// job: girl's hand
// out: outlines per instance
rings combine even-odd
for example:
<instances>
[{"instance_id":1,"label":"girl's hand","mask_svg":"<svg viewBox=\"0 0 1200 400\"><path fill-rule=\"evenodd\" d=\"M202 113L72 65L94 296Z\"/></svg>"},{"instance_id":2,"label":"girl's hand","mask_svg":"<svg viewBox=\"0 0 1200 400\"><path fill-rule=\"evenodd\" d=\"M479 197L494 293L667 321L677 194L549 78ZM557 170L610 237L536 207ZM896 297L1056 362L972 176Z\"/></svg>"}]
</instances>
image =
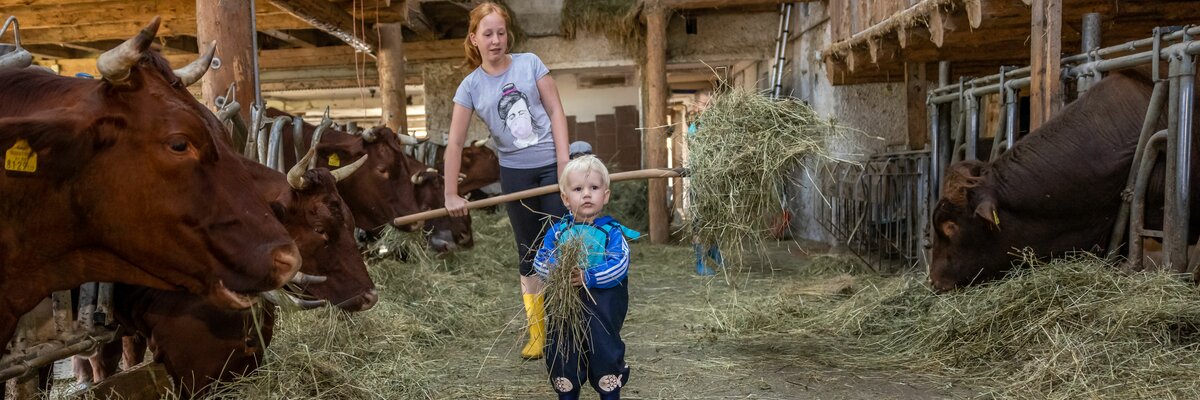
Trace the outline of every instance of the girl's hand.
<instances>
[{"instance_id":1,"label":"girl's hand","mask_svg":"<svg viewBox=\"0 0 1200 400\"><path fill-rule=\"evenodd\" d=\"M584 281L582 275L582 269L576 268L572 271L571 280L571 285L575 287L583 287Z\"/></svg>"},{"instance_id":2,"label":"girl's hand","mask_svg":"<svg viewBox=\"0 0 1200 400\"><path fill-rule=\"evenodd\" d=\"M444 206L448 211L450 216L457 217L463 217L468 215L468 211L466 208L467 201L457 194L445 195Z\"/></svg>"}]
</instances>

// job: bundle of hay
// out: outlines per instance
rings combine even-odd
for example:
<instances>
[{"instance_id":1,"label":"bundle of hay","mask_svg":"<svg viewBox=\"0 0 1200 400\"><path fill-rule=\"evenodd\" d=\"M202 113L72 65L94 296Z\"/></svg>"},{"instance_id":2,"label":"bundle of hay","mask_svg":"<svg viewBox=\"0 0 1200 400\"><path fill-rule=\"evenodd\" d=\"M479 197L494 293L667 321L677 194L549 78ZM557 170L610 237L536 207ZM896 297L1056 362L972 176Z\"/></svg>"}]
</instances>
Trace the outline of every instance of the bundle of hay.
<instances>
[{"instance_id":1,"label":"bundle of hay","mask_svg":"<svg viewBox=\"0 0 1200 400\"><path fill-rule=\"evenodd\" d=\"M794 99L772 100L762 94L746 89L734 89L713 97L711 104L696 120L697 132L688 137L688 167L690 171L690 204L687 211L692 218L692 233L704 242L715 242L730 248L734 263L739 264L743 239L762 240L771 227L768 217L777 215L784 209L785 176L803 160L818 160L831 159L826 147L830 136L839 132L831 121L819 117L810 107Z\"/></svg>"},{"instance_id":2,"label":"bundle of hay","mask_svg":"<svg viewBox=\"0 0 1200 400\"><path fill-rule=\"evenodd\" d=\"M630 55L638 59L646 57L644 49L646 33L639 17L643 5L637 0L565 0L562 7L560 28L564 38L573 39L585 32L599 33L620 46Z\"/></svg>"},{"instance_id":3,"label":"bundle of hay","mask_svg":"<svg viewBox=\"0 0 1200 400\"><path fill-rule=\"evenodd\" d=\"M587 268L587 256L581 237L571 237L561 242L557 250L558 265L551 270L547 279L544 292L545 308L548 332L555 332L562 339L554 343L556 353L563 354L579 350L583 340L587 338L587 330L584 322L585 312L583 300L580 295L581 288L574 287L570 282L575 271Z\"/></svg>"}]
</instances>

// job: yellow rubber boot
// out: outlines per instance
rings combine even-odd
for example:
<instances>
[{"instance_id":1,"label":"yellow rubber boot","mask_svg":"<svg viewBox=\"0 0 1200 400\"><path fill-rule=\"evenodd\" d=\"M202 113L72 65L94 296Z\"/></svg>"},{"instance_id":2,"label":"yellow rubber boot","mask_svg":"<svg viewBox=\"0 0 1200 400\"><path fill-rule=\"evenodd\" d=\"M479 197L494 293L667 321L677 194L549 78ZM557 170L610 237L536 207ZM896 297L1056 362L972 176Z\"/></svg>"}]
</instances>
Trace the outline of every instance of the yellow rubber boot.
<instances>
[{"instance_id":1,"label":"yellow rubber boot","mask_svg":"<svg viewBox=\"0 0 1200 400\"><path fill-rule=\"evenodd\" d=\"M539 359L543 357L543 350L545 346L546 334L544 303L544 298L542 294L523 294L523 298L528 324L529 336L529 340L521 352L521 357L530 360Z\"/></svg>"}]
</instances>

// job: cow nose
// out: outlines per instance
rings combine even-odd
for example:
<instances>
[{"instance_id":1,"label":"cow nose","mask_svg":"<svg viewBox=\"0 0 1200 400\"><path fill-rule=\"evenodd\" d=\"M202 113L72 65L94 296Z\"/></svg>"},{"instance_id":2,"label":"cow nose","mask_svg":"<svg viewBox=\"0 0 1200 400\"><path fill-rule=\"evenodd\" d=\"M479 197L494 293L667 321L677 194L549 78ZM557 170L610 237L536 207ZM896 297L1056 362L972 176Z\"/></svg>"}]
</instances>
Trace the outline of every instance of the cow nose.
<instances>
[{"instance_id":1,"label":"cow nose","mask_svg":"<svg viewBox=\"0 0 1200 400\"><path fill-rule=\"evenodd\" d=\"M278 247L272 252L273 258L273 264L272 277L274 277L277 283L276 287L280 287L289 282L296 273L301 267L302 261L298 247L293 243L289 243Z\"/></svg>"},{"instance_id":2,"label":"cow nose","mask_svg":"<svg viewBox=\"0 0 1200 400\"><path fill-rule=\"evenodd\" d=\"M371 308L377 303L378 299L378 295L376 289L371 289L361 295L362 302L360 305L359 311L363 311L367 310Z\"/></svg>"}]
</instances>

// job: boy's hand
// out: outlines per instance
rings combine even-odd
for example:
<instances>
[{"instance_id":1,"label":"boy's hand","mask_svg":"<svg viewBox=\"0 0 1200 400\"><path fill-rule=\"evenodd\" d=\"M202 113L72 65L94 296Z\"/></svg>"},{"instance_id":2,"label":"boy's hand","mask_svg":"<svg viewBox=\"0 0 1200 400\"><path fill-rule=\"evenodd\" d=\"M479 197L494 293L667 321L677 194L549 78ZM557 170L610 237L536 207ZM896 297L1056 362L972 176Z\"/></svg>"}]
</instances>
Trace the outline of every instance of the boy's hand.
<instances>
[{"instance_id":1,"label":"boy's hand","mask_svg":"<svg viewBox=\"0 0 1200 400\"><path fill-rule=\"evenodd\" d=\"M582 275L582 269L576 268L572 271L571 280L571 285L575 287L579 287L583 286L584 282Z\"/></svg>"}]
</instances>

